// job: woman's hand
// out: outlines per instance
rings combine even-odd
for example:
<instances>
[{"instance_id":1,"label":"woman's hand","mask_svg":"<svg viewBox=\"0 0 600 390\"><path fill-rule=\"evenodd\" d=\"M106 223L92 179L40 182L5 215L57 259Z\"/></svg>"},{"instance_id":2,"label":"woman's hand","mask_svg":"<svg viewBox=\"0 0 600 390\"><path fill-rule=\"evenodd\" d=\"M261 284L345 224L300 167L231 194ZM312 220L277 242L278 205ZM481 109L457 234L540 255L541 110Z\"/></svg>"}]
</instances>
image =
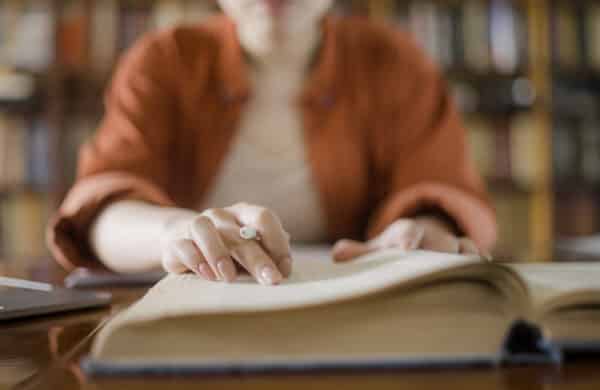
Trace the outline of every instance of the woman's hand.
<instances>
[{"instance_id":1,"label":"woman's hand","mask_svg":"<svg viewBox=\"0 0 600 390\"><path fill-rule=\"evenodd\" d=\"M422 249L450 253L478 254L490 259L489 254L479 250L469 238L458 237L447 223L439 218L432 216L425 216L412 219L399 219L378 236L367 242L361 242L350 240L339 240L333 248L333 257L335 261L347 261L368 253L382 249L395 248L406 250Z\"/></svg>"},{"instance_id":2,"label":"woman's hand","mask_svg":"<svg viewBox=\"0 0 600 390\"><path fill-rule=\"evenodd\" d=\"M261 207L242 203L222 209L209 209L196 216L179 216L168 223L162 244L162 265L165 270L172 273L180 273L191 271L208 280L232 282L237 278L237 264L250 273L259 283L267 285L276 284L289 275L292 267L288 233L284 230L278 217L271 211ZM258 239L246 240L240 236L240 229L243 225L256 229Z\"/></svg>"}]
</instances>

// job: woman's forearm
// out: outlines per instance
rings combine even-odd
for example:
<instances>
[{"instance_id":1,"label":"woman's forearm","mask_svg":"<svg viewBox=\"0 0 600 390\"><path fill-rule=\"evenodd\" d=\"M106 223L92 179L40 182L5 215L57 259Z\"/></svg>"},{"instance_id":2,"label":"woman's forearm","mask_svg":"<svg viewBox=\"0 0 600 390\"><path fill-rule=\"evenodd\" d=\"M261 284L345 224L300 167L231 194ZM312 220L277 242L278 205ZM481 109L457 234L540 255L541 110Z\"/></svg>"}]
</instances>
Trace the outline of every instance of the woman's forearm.
<instances>
[{"instance_id":1,"label":"woman's forearm","mask_svg":"<svg viewBox=\"0 0 600 390\"><path fill-rule=\"evenodd\" d=\"M118 272L140 272L158 268L161 264L162 239L168 225L182 219L190 219L198 214L194 211L182 209L161 207L138 201L119 201L107 206L96 218L90 229L89 236L90 245L97 257L109 268Z\"/></svg>"}]
</instances>

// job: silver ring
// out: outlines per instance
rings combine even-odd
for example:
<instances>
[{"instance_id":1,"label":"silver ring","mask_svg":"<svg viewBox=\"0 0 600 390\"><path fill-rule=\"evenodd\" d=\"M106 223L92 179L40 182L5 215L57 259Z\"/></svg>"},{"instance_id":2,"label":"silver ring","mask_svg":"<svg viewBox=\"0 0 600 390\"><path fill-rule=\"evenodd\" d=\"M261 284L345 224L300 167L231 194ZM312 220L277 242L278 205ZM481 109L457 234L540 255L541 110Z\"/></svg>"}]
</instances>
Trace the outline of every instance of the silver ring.
<instances>
[{"instance_id":1,"label":"silver ring","mask_svg":"<svg viewBox=\"0 0 600 390\"><path fill-rule=\"evenodd\" d=\"M248 226L242 226L241 228L240 226L239 234L242 239L247 240L255 240L259 241L260 239L258 232L255 228Z\"/></svg>"}]
</instances>

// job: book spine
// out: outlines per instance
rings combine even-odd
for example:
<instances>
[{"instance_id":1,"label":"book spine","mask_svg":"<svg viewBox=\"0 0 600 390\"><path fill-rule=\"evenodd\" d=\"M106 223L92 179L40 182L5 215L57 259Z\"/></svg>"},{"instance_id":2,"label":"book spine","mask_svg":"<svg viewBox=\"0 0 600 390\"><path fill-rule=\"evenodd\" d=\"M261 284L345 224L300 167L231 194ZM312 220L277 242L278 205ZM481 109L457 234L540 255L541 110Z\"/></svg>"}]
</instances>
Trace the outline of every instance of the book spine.
<instances>
[{"instance_id":1,"label":"book spine","mask_svg":"<svg viewBox=\"0 0 600 390\"><path fill-rule=\"evenodd\" d=\"M511 173L510 177L516 182L520 184L524 187L531 187L541 175L537 170L538 166L535 162L537 138L535 118L531 113L521 113L511 118L510 135L510 147Z\"/></svg>"},{"instance_id":2,"label":"book spine","mask_svg":"<svg viewBox=\"0 0 600 390\"><path fill-rule=\"evenodd\" d=\"M578 156L577 150L578 144L575 134L574 124L570 121L557 119L555 122L553 132L553 162L555 179L559 182L564 182L569 178L577 176L578 166L577 160Z\"/></svg>"},{"instance_id":3,"label":"book spine","mask_svg":"<svg viewBox=\"0 0 600 390\"><path fill-rule=\"evenodd\" d=\"M438 5L437 12L436 33L439 40L438 45L440 65L447 70L456 66L458 61L456 57L457 51L454 40L456 35L455 31L458 26L454 24L452 9L446 5Z\"/></svg>"},{"instance_id":4,"label":"book spine","mask_svg":"<svg viewBox=\"0 0 600 390\"><path fill-rule=\"evenodd\" d=\"M489 39L490 35L489 20L489 15L486 3L480 0L469 0L464 2L462 19L463 23L463 36L465 60L467 67L476 71L485 72L490 69L490 52Z\"/></svg>"},{"instance_id":5,"label":"book spine","mask_svg":"<svg viewBox=\"0 0 600 390\"><path fill-rule=\"evenodd\" d=\"M69 70L76 71L84 71L87 61L87 25L85 9L83 2L75 1L69 1L65 6L64 16L59 20L58 46L59 50L59 60L62 66Z\"/></svg>"},{"instance_id":6,"label":"book spine","mask_svg":"<svg viewBox=\"0 0 600 390\"><path fill-rule=\"evenodd\" d=\"M54 59L53 47L54 49L53 35L54 23L50 15L50 1L37 1L22 7L17 15L13 14L15 18L13 22L12 31L4 33L12 35L12 46L6 55L13 67L34 72L41 72L48 68Z\"/></svg>"},{"instance_id":7,"label":"book spine","mask_svg":"<svg viewBox=\"0 0 600 390\"><path fill-rule=\"evenodd\" d=\"M117 0L104 0L94 2L91 16L90 37L90 64L91 70L94 74L98 74L102 77L108 73L112 67L116 59L117 54L118 28L118 4Z\"/></svg>"},{"instance_id":8,"label":"book spine","mask_svg":"<svg viewBox=\"0 0 600 390\"><path fill-rule=\"evenodd\" d=\"M572 4L561 1L557 3L554 17L555 29L556 61L560 68L564 70L571 70L580 67L580 51L576 13Z\"/></svg>"},{"instance_id":9,"label":"book spine","mask_svg":"<svg viewBox=\"0 0 600 390\"><path fill-rule=\"evenodd\" d=\"M492 0L490 4L490 35L491 57L495 69L501 73L506 73L510 74L515 73L519 65L519 50L517 42L518 38L517 19L515 11L510 1L506 0Z\"/></svg>"},{"instance_id":10,"label":"book spine","mask_svg":"<svg viewBox=\"0 0 600 390\"><path fill-rule=\"evenodd\" d=\"M586 47L587 61L591 69L596 71L600 71L600 4L594 2L588 4L585 14Z\"/></svg>"}]
</instances>

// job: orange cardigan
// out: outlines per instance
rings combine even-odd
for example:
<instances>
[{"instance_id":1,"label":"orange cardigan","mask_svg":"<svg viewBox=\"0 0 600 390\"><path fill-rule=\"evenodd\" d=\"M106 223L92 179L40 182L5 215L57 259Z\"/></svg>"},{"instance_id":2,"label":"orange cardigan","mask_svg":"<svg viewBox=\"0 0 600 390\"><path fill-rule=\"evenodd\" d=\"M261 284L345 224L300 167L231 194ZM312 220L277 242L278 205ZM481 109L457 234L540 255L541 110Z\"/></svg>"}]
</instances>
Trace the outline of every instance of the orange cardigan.
<instances>
[{"instance_id":1,"label":"orange cardigan","mask_svg":"<svg viewBox=\"0 0 600 390\"><path fill-rule=\"evenodd\" d=\"M435 67L407 36L392 29L357 18L342 19L327 17L323 24L323 41L297 103L303 118L308 162L312 170L326 215L330 239L372 237L398 218L410 216L424 208L440 210L453 219L457 226L483 248L490 249L496 238L495 215L467 150L465 132L444 81ZM237 39L234 25L226 16L218 16L203 25L176 28L147 35L123 57L106 96L106 114L93 140L81 148L77 180L48 228L48 243L56 259L66 267L97 264L87 242L88 227L101 207L119 198L138 199L164 206L194 207L212 184L230 144L251 91L247 77L244 56Z\"/></svg>"}]
</instances>

